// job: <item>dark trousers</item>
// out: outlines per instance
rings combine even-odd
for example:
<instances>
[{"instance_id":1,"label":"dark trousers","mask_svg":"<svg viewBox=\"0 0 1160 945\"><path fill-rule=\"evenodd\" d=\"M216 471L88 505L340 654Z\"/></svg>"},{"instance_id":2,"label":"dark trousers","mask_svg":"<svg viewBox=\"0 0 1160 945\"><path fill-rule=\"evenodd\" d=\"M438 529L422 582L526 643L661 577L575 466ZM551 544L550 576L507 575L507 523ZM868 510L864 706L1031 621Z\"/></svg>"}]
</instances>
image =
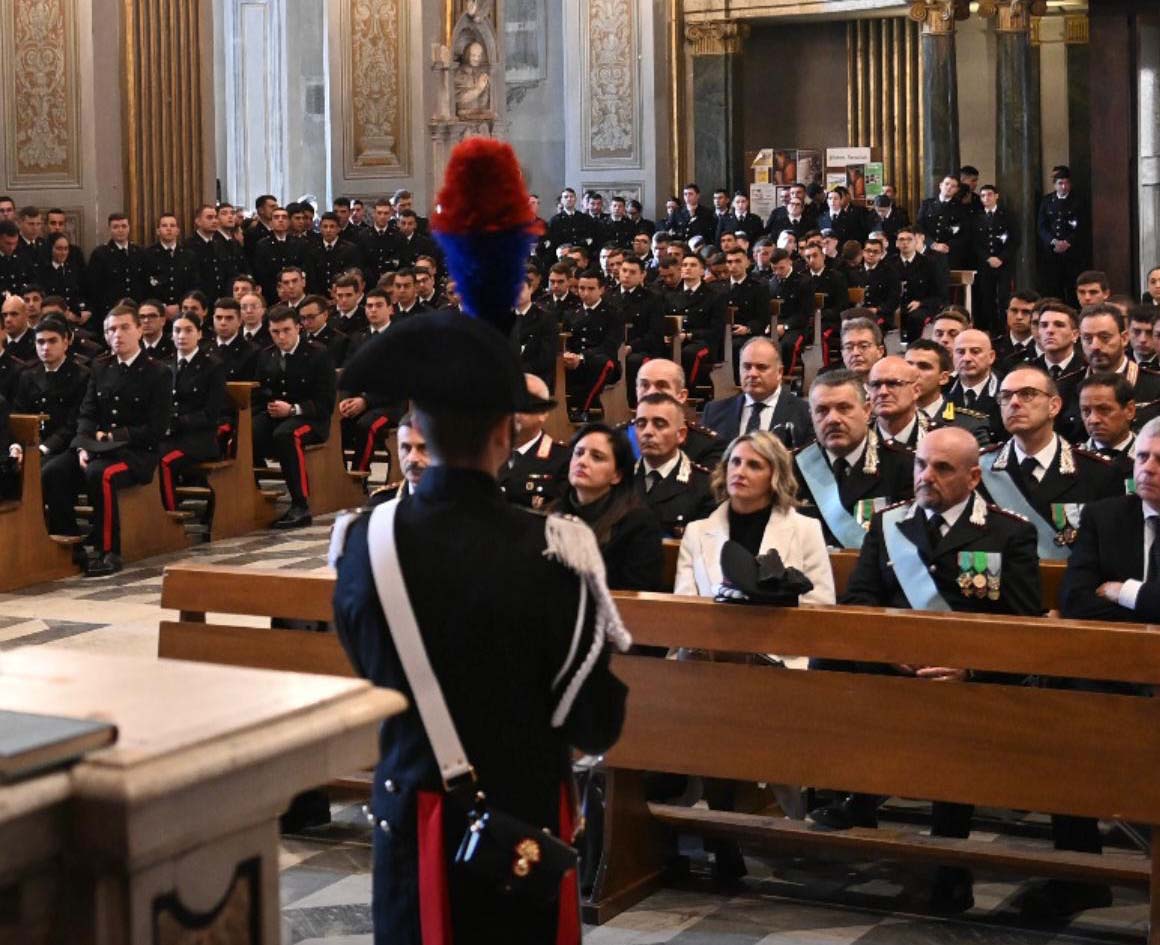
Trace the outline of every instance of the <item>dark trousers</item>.
<instances>
[{"instance_id":1,"label":"dark trousers","mask_svg":"<svg viewBox=\"0 0 1160 945\"><path fill-rule=\"evenodd\" d=\"M1005 314L1011 291L1011 275L1007 264L994 269L984 260L976 275L972 293L974 327L991 334L1000 333L1006 328Z\"/></svg>"},{"instance_id":2,"label":"dark trousers","mask_svg":"<svg viewBox=\"0 0 1160 945\"><path fill-rule=\"evenodd\" d=\"M1073 249L1061 254L1048 251L1042 256L1040 279L1045 295L1062 299L1070 305L1077 306L1076 279L1087 267L1076 251Z\"/></svg>"},{"instance_id":3,"label":"dark trousers","mask_svg":"<svg viewBox=\"0 0 1160 945\"><path fill-rule=\"evenodd\" d=\"M307 505L310 492L305 460L305 446L322 442L326 437L318 435L316 422L297 417L281 419L273 418L263 411L253 413L253 457L256 465L264 463L269 458L277 459L293 504L298 505Z\"/></svg>"},{"instance_id":4,"label":"dark trousers","mask_svg":"<svg viewBox=\"0 0 1160 945\"><path fill-rule=\"evenodd\" d=\"M351 466L354 471L369 471L375 450L384 443L388 434L402 416L402 408L369 408L356 417L343 419L341 424L344 449L352 450L354 454Z\"/></svg>"},{"instance_id":5,"label":"dark trousers","mask_svg":"<svg viewBox=\"0 0 1160 945\"><path fill-rule=\"evenodd\" d=\"M185 483L205 484L205 477L198 468L199 463L212 461L219 458L219 453L208 448L210 444L204 442L206 438L202 436L195 438L187 438L179 437L161 442L158 477L163 505L169 511L176 511L176 486ZM216 433L212 442L216 445L217 439Z\"/></svg>"},{"instance_id":6,"label":"dark trousers","mask_svg":"<svg viewBox=\"0 0 1160 945\"><path fill-rule=\"evenodd\" d=\"M91 457L87 466L82 470L77 452L69 450L51 458L42 469L42 486L46 503L49 534L76 535L78 531L75 510L76 497L82 491L87 493L93 512L90 531L86 541L101 553L120 553L120 526L117 499L117 490L132 485L149 483L157 460L153 455L126 457L110 454Z\"/></svg>"},{"instance_id":7,"label":"dark trousers","mask_svg":"<svg viewBox=\"0 0 1160 945\"><path fill-rule=\"evenodd\" d=\"M596 358L586 358L576 368L566 371L566 393L568 410L584 412L600 406L600 395L606 385L614 382L620 377L620 369L616 362L610 359L602 361Z\"/></svg>"},{"instance_id":8,"label":"dark trousers","mask_svg":"<svg viewBox=\"0 0 1160 945\"><path fill-rule=\"evenodd\" d=\"M791 372L796 366L801 364L802 355L805 345L805 337L803 332L796 330L788 330L780 338L779 343L781 358L787 374Z\"/></svg>"}]
</instances>

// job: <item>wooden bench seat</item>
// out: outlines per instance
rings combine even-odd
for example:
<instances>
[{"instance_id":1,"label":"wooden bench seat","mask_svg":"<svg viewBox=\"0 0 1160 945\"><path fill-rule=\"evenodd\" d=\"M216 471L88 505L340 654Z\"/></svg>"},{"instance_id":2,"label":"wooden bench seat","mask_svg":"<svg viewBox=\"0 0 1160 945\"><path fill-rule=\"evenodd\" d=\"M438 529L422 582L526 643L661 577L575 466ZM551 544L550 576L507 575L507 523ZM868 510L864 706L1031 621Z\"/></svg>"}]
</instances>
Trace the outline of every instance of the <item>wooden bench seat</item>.
<instances>
[{"instance_id":1,"label":"wooden bench seat","mask_svg":"<svg viewBox=\"0 0 1160 945\"><path fill-rule=\"evenodd\" d=\"M347 468L342 451L341 420L336 400L331 420L329 437L323 444L311 444L305 448L306 467L310 488L309 504L312 514L318 515L359 507L365 503L366 493L363 483L369 474L351 471Z\"/></svg>"},{"instance_id":2,"label":"wooden bench seat","mask_svg":"<svg viewBox=\"0 0 1160 945\"><path fill-rule=\"evenodd\" d=\"M947 685L900 677L786 671L726 662L664 660L617 654L612 668L629 687L628 713L620 740L606 755L605 859L585 915L600 923L645 897L662 883L676 830L780 848L843 851L859 855L978 865L1025 874L1075 877L1152 886L1152 945L1160 945L1160 846L1149 860L1126 852L1102 856L1055 852L1042 843L1011 846L927 837L891 829L830 833L762 815L647 804L643 781L645 772L662 771L739 780L819 785L882 794L1160 824L1160 793L1139 788L1153 782L1160 759L1160 700L1087 692L985 684ZM733 652L789 653L843 660L961 666L983 671L1160 683L1160 635L1143 626L854 607L771 608L721 605L702 598L620 593L614 595L626 624L639 644ZM179 565L166 569L161 606L180 611L181 621L161 623L158 655L239 665L350 672L335 635L207 624L206 612L328 621L334 575Z\"/></svg>"},{"instance_id":3,"label":"wooden bench seat","mask_svg":"<svg viewBox=\"0 0 1160 945\"><path fill-rule=\"evenodd\" d=\"M0 593L76 574L79 570L72 560L71 542L57 541L49 536L45 520L41 477L42 457L38 448L40 415L11 414L9 421L10 432L14 442L23 446L24 460L21 472L21 499L17 502L6 502L0 505L0 529L4 532L0 543Z\"/></svg>"}]
</instances>

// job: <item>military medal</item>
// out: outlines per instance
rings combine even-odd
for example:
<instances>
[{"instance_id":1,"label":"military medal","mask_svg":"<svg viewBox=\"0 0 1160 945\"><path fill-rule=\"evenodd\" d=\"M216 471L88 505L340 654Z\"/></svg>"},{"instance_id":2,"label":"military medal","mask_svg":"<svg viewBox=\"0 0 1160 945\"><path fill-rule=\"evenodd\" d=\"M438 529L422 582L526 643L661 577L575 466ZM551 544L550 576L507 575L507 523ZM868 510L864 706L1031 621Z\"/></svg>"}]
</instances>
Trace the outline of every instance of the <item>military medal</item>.
<instances>
[{"instance_id":1,"label":"military medal","mask_svg":"<svg viewBox=\"0 0 1160 945\"><path fill-rule=\"evenodd\" d=\"M868 531L874 513L884 508L887 503L885 497L861 499L856 503L856 519L863 528Z\"/></svg>"},{"instance_id":2,"label":"military medal","mask_svg":"<svg viewBox=\"0 0 1160 945\"><path fill-rule=\"evenodd\" d=\"M1131 477L1124 480L1125 494L1130 495L1136 494L1136 485L1134 477Z\"/></svg>"},{"instance_id":3,"label":"military medal","mask_svg":"<svg viewBox=\"0 0 1160 945\"><path fill-rule=\"evenodd\" d=\"M1078 536L1079 513L1082 509L1082 504L1067 503L1069 504L1055 504L1051 505L1053 523L1057 533L1054 538L1055 544L1062 547L1072 545Z\"/></svg>"},{"instance_id":4,"label":"military medal","mask_svg":"<svg viewBox=\"0 0 1160 945\"><path fill-rule=\"evenodd\" d=\"M958 558L959 574L957 582L964 596L970 597L973 592L973 573L972 556L969 551L964 551L959 553Z\"/></svg>"},{"instance_id":5,"label":"military medal","mask_svg":"<svg viewBox=\"0 0 1160 945\"><path fill-rule=\"evenodd\" d=\"M989 600L996 601L1000 599L1000 585L1001 553L987 553L986 557L987 575L986 573L987 588L986 595Z\"/></svg>"}]
</instances>

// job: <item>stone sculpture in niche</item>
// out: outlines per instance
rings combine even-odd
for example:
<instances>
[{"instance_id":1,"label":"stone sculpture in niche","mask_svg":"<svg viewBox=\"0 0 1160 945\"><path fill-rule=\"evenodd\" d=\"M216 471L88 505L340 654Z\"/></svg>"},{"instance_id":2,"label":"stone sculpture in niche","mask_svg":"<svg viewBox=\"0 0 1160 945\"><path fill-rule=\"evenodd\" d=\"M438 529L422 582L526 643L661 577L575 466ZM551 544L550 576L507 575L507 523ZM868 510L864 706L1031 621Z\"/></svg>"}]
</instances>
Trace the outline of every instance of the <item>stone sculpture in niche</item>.
<instances>
[{"instance_id":1,"label":"stone sculpture in niche","mask_svg":"<svg viewBox=\"0 0 1160 945\"><path fill-rule=\"evenodd\" d=\"M491 69L483 43L477 40L472 40L465 46L454 76L456 114L459 118L468 119L492 117L494 113L492 108Z\"/></svg>"}]
</instances>

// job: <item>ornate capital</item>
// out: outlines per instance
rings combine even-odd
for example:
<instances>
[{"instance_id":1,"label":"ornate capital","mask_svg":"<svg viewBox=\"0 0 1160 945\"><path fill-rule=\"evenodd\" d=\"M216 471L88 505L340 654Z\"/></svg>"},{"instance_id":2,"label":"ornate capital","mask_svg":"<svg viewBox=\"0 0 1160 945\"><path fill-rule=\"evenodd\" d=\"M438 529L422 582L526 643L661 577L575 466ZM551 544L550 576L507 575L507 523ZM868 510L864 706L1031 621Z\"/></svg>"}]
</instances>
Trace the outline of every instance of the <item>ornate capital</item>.
<instances>
[{"instance_id":1,"label":"ornate capital","mask_svg":"<svg viewBox=\"0 0 1160 945\"><path fill-rule=\"evenodd\" d=\"M1064 18L1064 44L1069 45L1087 45L1089 41L1089 20L1087 14L1079 13L1077 14L1066 14Z\"/></svg>"},{"instance_id":2,"label":"ornate capital","mask_svg":"<svg viewBox=\"0 0 1160 945\"><path fill-rule=\"evenodd\" d=\"M713 21L688 23L685 32L686 40L691 44L693 56L724 55L733 55L741 53L744 42L750 34L749 24L735 21Z\"/></svg>"},{"instance_id":3,"label":"ornate capital","mask_svg":"<svg viewBox=\"0 0 1160 945\"><path fill-rule=\"evenodd\" d=\"M967 19L970 15L969 0L910 0L908 14L911 20L921 24L923 34L946 34L953 33L955 29L955 21Z\"/></svg>"},{"instance_id":4,"label":"ornate capital","mask_svg":"<svg viewBox=\"0 0 1160 945\"><path fill-rule=\"evenodd\" d=\"M997 16L996 31L1006 33L1031 33L1033 42L1037 40L1035 18L1045 15L1047 7L1046 0L980 0L978 10L980 16L987 18Z\"/></svg>"}]
</instances>

